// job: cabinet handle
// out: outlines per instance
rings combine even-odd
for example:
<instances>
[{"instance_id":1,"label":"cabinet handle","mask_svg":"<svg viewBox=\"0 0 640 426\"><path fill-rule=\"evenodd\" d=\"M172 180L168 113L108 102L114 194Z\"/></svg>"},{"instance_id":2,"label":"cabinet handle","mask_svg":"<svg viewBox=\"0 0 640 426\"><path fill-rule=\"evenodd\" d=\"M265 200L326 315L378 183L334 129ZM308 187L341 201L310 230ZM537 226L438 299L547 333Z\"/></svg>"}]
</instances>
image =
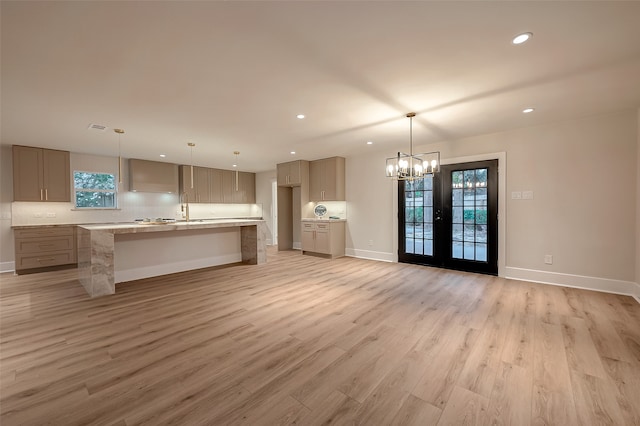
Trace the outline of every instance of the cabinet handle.
<instances>
[{"instance_id":1,"label":"cabinet handle","mask_svg":"<svg viewBox=\"0 0 640 426\"><path fill-rule=\"evenodd\" d=\"M43 199L43 190L41 187L40 194L40 198L42 202Z\"/></svg>"},{"instance_id":2,"label":"cabinet handle","mask_svg":"<svg viewBox=\"0 0 640 426\"><path fill-rule=\"evenodd\" d=\"M42 248L51 247L56 245L54 244L40 244L39 247Z\"/></svg>"},{"instance_id":3,"label":"cabinet handle","mask_svg":"<svg viewBox=\"0 0 640 426\"><path fill-rule=\"evenodd\" d=\"M48 189L45 189L45 201L48 201Z\"/></svg>"},{"instance_id":4,"label":"cabinet handle","mask_svg":"<svg viewBox=\"0 0 640 426\"><path fill-rule=\"evenodd\" d=\"M53 261L56 259L53 257L50 257L46 258L38 258L37 261L41 263L47 261Z\"/></svg>"}]
</instances>

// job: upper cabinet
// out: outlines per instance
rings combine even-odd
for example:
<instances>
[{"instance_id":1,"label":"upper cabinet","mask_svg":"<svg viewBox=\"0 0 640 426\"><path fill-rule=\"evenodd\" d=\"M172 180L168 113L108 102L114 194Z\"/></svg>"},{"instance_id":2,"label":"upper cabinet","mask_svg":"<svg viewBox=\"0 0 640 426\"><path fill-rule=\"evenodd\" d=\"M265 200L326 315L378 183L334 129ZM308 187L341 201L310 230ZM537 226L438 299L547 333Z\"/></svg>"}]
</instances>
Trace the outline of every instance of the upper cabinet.
<instances>
[{"instance_id":1,"label":"upper cabinet","mask_svg":"<svg viewBox=\"0 0 640 426\"><path fill-rule=\"evenodd\" d=\"M309 162L304 160L291 161L293 162L282 163L277 165L277 182L278 186L300 186L304 176L308 175L309 171Z\"/></svg>"},{"instance_id":2,"label":"upper cabinet","mask_svg":"<svg viewBox=\"0 0 640 426\"><path fill-rule=\"evenodd\" d=\"M319 160L311 161L309 165L309 198L313 201L345 201L345 159L342 157L333 157Z\"/></svg>"},{"instance_id":3,"label":"upper cabinet","mask_svg":"<svg viewBox=\"0 0 640 426\"><path fill-rule=\"evenodd\" d=\"M193 188L191 188L191 166L180 166L180 192L188 195L189 202L194 203L240 203L251 204L255 203L256 198L255 193L255 173L243 172L238 172L237 187L236 184L236 172L231 170L227 170L199 167L193 167Z\"/></svg>"},{"instance_id":4,"label":"upper cabinet","mask_svg":"<svg viewBox=\"0 0 640 426\"><path fill-rule=\"evenodd\" d=\"M135 159L129 159L130 185L130 190L138 192L151 192L174 193L178 192L178 166L174 164L169 163Z\"/></svg>"},{"instance_id":5,"label":"upper cabinet","mask_svg":"<svg viewBox=\"0 0 640 426\"><path fill-rule=\"evenodd\" d=\"M55 150L13 145L13 175L14 201L32 201L69 202L71 189L70 172L70 152Z\"/></svg>"},{"instance_id":6,"label":"upper cabinet","mask_svg":"<svg viewBox=\"0 0 640 426\"><path fill-rule=\"evenodd\" d=\"M255 203L255 173L243 172L239 172L228 170L223 170L222 180L223 190L223 203L233 203L250 204Z\"/></svg>"}]
</instances>

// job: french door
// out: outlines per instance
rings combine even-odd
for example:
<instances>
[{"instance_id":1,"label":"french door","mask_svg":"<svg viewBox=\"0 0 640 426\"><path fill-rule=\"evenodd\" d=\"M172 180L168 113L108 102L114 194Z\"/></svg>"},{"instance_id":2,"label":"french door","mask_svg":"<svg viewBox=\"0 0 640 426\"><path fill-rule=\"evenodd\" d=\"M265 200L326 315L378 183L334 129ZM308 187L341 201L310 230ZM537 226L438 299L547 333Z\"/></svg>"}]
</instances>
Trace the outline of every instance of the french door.
<instances>
[{"instance_id":1,"label":"french door","mask_svg":"<svg viewBox=\"0 0 640 426\"><path fill-rule=\"evenodd\" d=\"M498 199L498 160L448 165L442 165L439 173L420 179L398 182L399 218L399 262L422 264L467 271L497 275L498 269L497 263L498 243L497 223Z\"/></svg>"}]
</instances>

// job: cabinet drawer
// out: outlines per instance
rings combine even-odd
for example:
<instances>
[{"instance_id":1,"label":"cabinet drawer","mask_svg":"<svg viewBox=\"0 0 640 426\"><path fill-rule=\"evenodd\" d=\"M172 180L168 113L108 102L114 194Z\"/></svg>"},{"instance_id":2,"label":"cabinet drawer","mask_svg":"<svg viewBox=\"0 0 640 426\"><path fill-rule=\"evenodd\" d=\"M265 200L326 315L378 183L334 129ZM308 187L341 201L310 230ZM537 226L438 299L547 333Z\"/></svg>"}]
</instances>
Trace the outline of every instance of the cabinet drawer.
<instances>
[{"instance_id":1,"label":"cabinet drawer","mask_svg":"<svg viewBox=\"0 0 640 426\"><path fill-rule=\"evenodd\" d=\"M314 230L315 228L315 224L311 223L302 222L302 229L305 230Z\"/></svg>"},{"instance_id":2,"label":"cabinet drawer","mask_svg":"<svg viewBox=\"0 0 640 426\"><path fill-rule=\"evenodd\" d=\"M37 239L32 238L26 239L16 239L16 254L24 254L41 253L57 251L73 250L74 246L74 240L72 235L67 236L57 237L50 238L52 237Z\"/></svg>"},{"instance_id":3,"label":"cabinet drawer","mask_svg":"<svg viewBox=\"0 0 640 426\"><path fill-rule=\"evenodd\" d=\"M330 228L330 224L326 223L317 223L316 225L316 229L319 231L323 231L328 232Z\"/></svg>"},{"instance_id":4,"label":"cabinet drawer","mask_svg":"<svg viewBox=\"0 0 640 426\"><path fill-rule=\"evenodd\" d=\"M66 252L54 252L46 254L34 255L22 255L16 256L16 270L36 268L70 264L75 263L72 251L68 251Z\"/></svg>"},{"instance_id":5,"label":"cabinet drawer","mask_svg":"<svg viewBox=\"0 0 640 426\"><path fill-rule=\"evenodd\" d=\"M57 226L55 227L33 228L22 229L18 229L14 231L14 235L15 239L28 238L41 238L63 236L73 236L74 232L74 226Z\"/></svg>"}]
</instances>

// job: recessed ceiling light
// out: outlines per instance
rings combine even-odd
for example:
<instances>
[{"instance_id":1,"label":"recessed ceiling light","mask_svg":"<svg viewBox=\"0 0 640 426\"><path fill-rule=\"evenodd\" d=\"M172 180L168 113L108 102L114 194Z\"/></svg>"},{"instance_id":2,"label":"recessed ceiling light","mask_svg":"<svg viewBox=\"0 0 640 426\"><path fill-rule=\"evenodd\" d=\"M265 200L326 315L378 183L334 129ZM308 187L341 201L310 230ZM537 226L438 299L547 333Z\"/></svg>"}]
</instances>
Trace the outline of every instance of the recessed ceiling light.
<instances>
[{"instance_id":1,"label":"recessed ceiling light","mask_svg":"<svg viewBox=\"0 0 640 426\"><path fill-rule=\"evenodd\" d=\"M305 117L305 115L303 114L300 114L296 115L296 118L300 119L304 119Z\"/></svg>"},{"instance_id":2,"label":"recessed ceiling light","mask_svg":"<svg viewBox=\"0 0 640 426\"><path fill-rule=\"evenodd\" d=\"M520 34L513 38L512 43L518 45L523 43L527 41L532 37L532 33L528 32L526 33L524 33Z\"/></svg>"},{"instance_id":3,"label":"recessed ceiling light","mask_svg":"<svg viewBox=\"0 0 640 426\"><path fill-rule=\"evenodd\" d=\"M237 164L233 164L232 167L236 168L237 166Z\"/></svg>"},{"instance_id":4,"label":"recessed ceiling light","mask_svg":"<svg viewBox=\"0 0 640 426\"><path fill-rule=\"evenodd\" d=\"M367 145L371 145L374 143L371 141L367 141L366 143Z\"/></svg>"},{"instance_id":5,"label":"recessed ceiling light","mask_svg":"<svg viewBox=\"0 0 640 426\"><path fill-rule=\"evenodd\" d=\"M290 153L291 155L295 155L297 153L295 151L291 151Z\"/></svg>"},{"instance_id":6,"label":"recessed ceiling light","mask_svg":"<svg viewBox=\"0 0 640 426\"><path fill-rule=\"evenodd\" d=\"M161 158L165 158L167 156L165 154L161 154L159 155Z\"/></svg>"},{"instance_id":7,"label":"recessed ceiling light","mask_svg":"<svg viewBox=\"0 0 640 426\"><path fill-rule=\"evenodd\" d=\"M535 109L530 107L528 108L526 108L521 111L526 114L529 113L533 112Z\"/></svg>"}]
</instances>

